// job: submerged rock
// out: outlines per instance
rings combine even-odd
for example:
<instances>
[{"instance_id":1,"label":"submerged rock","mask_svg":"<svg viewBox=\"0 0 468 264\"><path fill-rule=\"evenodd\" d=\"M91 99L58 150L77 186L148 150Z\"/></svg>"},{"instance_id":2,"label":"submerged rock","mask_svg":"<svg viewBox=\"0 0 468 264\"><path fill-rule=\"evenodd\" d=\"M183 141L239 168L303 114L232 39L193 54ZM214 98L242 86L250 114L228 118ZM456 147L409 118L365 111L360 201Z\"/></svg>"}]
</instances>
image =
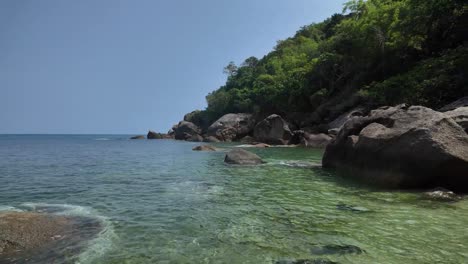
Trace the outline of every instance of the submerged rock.
<instances>
[{"instance_id":1,"label":"submerged rock","mask_svg":"<svg viewBox=\"0 0 468 264\"><path fill-rule=\"evenodd\" d=\"M361 213L364 212L368 212L372 211L364 207L349 205L342 203L338 203L336 207L338 210L342 210L346 211L357 212Z\"/></svg>"},{"instance_id":2,"label":"submerged rock","mask_svg":"<svg viewBox=\"0 0 468 264\"><path fill-rule=\"evenodd\" d=\"M257 155L243 149L233 149L226 154L224 162L228 163L229 164L250 165L252 165L261 164L265 162Z\"/></svg>"},{"instance_id":3,"label":"submerged rock","mask_svg":"<svg viewBox=\"0 0 468 264\"><path fill-rule=\"evenodd\" d=\"M453 202L461 200L462 197L458 195L451 191L444 188L437 188L435 189L434 189L424 193L423 196L424 198L432 200L439 201Z\"/></svg>"},{"instance_id":4,"label":"submerged rock","mask_svg":"<svg viewBox=\"0 0 468 264\"><path fill-rule=\"evenodd\" d=\"M212 146L208 145L199 145L201 146L197 146L192 149L194 151L216 151L216 148Z\"/></svg>"},{"instance_id":5,"label":"submerged rock","mask_svg":"<svg viewBox=\"0 0 468 264\"><path fill-rule=\"evenodd\" d=\"M72 227L72 222L69 218L62 216L53 216L45 214L21 212L8 212L6 213L0 213L0 253L5 255L15 253L21 251L25 251L44 247L58 239L62 238Z\"/></svg>"},{"instance_id":6,"label":"submerged rock","mask_svg":"<svg viewBox=\"0 0 468 264\"><path fill-rule=\"evenodd\" d=\"M317 246L311 249L311 254L316 255L335 255L354 254L361 254L366 252L362 249L357 246L351 245L325 245L323 246Z\"/></svg>"},{"instance_id":7,"label":"submerged rock","mask_svg":"<svg viewBox=\"0 0 468 264\"><path fill-rule=\"evenodd\" d=\"M134 136L129 139L145 139L147 138L143 135L136 135L138 136Z\"/></svg>"},{"instance_id":8,"label":"submerged rock","mask_svg":"<svg viewBox=\"0 0 468 264\"><path fill-rule=\"evenodd\" d=\"M460 191L468 191L468 136L465 132L455 121L444 114L421 106L412 106L401 105L394 107L385 107L373 110L369 116L355 118L346 123L337 136L327 147L323 159L323 166L327 168L338 168L344 175L358 177L368 182L379 184L388 188L421 188L435 186L441 186Z\"/></svg>"},{"instance_id":9,"label":"submerged rock","mask_svg":"<svg viewBox=\"0 0 468 264\"><path fill-rule=\"evenodd\" d=\"M269 116L257 124L254 129L254 138L259 141L265 143L279 145L283 145L287 144L293 135L289 127L289 124L279 115L274 114Z\"/></svg>"},{"instance_id":10,"label":"submerged rock","mask_svg":"<svg viewBox=\"0 0 468 264\"><path fill-rule=\"evenodd\" d=\"M298 260L280 260L275 262L275 264L339 264L336 262L325 259L300 259Z\"/></svg>"},{"instance_id":11,"label":"submerged rock","mask_svg":"<svg viewBox=\"0 0 468 264\"><path fill-rule=\"evenodd\" d=\"M242 148L267 148L271 147L270 145L263 143L258 143L256 144L246 144L237 146L235 147Z\"/></svg>"},{"instance_id":12,"label":"submerged rock","mask_svg":"<svg viewBox=\"0 0 468 264\"><path fill-rule=\"evenodd\" d=\"M27 212L10 212L0 212L0 263L70 263L72 258L80 253L87 244L85 242L94 238L97 234L103 230L101 223L95 219L85 217L56 215L49 213Z\"/></svg>"}]
</instances>

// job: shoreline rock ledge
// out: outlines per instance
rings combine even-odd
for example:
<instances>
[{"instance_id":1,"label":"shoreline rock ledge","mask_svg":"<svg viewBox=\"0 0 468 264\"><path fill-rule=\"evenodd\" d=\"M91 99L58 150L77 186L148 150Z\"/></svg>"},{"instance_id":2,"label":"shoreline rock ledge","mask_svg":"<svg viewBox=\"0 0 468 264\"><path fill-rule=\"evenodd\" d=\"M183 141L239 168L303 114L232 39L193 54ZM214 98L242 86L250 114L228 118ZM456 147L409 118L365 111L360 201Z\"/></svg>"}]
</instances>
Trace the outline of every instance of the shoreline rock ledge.
<instances>
[{"instance_id":1,"label":"shoreline rock ledge","mask_svg":"<svg viewBox=\"0 0 468 264\"><path fill-rule=\"evenodd\" d=\"M336 138L327 146L322 162L324 168L336 168L343 176L359 178L366 182L376 184L386 188L430 188L439 186L461 192L468 192L468 136L462 127L446 114L421 106L408 106L404 104L393 107L384 107L371 111L369 116L355 118L347 122L340 131Z\"/></svg>"}]
</instances>

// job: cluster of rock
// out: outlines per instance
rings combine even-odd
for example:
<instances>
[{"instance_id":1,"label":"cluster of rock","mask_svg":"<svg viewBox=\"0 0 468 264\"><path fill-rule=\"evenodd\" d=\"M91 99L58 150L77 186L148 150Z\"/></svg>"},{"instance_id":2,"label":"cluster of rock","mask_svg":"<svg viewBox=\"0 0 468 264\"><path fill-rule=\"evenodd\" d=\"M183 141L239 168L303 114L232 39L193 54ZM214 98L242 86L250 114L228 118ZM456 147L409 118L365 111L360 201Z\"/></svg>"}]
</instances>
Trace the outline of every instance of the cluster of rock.
<instances>
[{"instance_id":1,"label":"cluster of rock","mask_svg":"<svg viewBox=\"0 0 468 264\"><path fill-rule=\"evenodd\" d=\"M340 121L334 121L330 123L331 133L314 133L313 129L306 127L299 129L281 116L276 114L269 115L265 118L258 120L253 114L245 113L231 113L223 116L205 128L197 126L197 124L190 122L186 115L186 119L173 126L167 135L168 138L197 142L239 142L247 144L256 144L260 143L276 145L298 145L306 147L313 147L322 148L326 146L336 134L333 134L333 130L342 125L341 123L350 118L355 117L351 114L339 117Z\"/></svg>"},{"instance_id":2,"label":"cluster of rock","mask_svg":"<svg viewBox=\"0 0 468 264\"><path fill-rule=\"evenodd\" d=\"M375 183L390 188L426 188L440 186L453 190L464 192L468 191L468 136L467 132L468 116L468 107L464 104L459 107L453 107L446 108L447 112L441 112L420 106L410 106L404 104L393 107L382 107L372 111L369 115L354 118L345 123L336 136L327 146L322 162L323 166L327 168L336 168L345 176L362 178L365 182Z\"/></svg>"},{"instance_id":3,"label":"cluster of rock","mask_svg":"<svg viewBox=\"0 0 468 264\"><path fill-rule=\"evenodd\" d=\"M405 104L392 107L382 107L371 111L365 116L365 110L357 108L340 116L328 125L329 133L311 134L304 129L291 131L291 126L279 115L271 115L256 124L251 114L228 114L219 119L208 128L206 136L213 137L221 141L235 141L247 142L251 145L241 145L245 147L269 147L265 143L279 145L291 144L314 147L326 147L322 162L324 168L336 168L343 175L362 179L366 182L381 185L387 188L421 188L444 187L451 190L468 192L468 100L464 98L437 111L421 106L409 106ZM244 150L232 150L225 158L225 163L246 164L260 164L264 162L257 156ZM195 137L206 139L199 133L200 129L184 130L195 134L186 135L185 139ZM434 193L442 197L448 194ZM173 131L179 131L177 127ZM254 142L265 142L260 144Z\"/></svg>"}]
</instances>

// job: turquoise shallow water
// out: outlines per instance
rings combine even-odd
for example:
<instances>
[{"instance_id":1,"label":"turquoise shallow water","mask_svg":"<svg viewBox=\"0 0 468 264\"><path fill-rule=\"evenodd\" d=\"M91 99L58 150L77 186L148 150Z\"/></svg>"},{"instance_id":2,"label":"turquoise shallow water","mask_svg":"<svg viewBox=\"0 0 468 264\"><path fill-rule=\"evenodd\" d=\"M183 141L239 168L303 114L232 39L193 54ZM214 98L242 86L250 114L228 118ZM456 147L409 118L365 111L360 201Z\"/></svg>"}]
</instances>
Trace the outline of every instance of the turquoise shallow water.
<instances>
[{"instance_id":1,"label":"turquoise shallow water","mask_svg":"<svg viewBox=\"0 0 468 264\"><path fill-rule=\"evenodd\" d=\"M321 160L322 150L286 148L251 149L269 162L265 165L251 167L229 166L223 164L224 152L192 152L193 143L164 140L127 140L128 136L32 136L0 135L0 210L39 210L43 208L62 208L65 214L94 217L103 223L104 229L97 237L85 244L80 252L67 256L67 262L88 263L271 263L299 259L323 259L343 263L468 263L468 202L466 198L456 204L426 200L417 192L377 190L346 181L314 165ZM331 246L356 246L363 251L327 250Z\"/></svg>"}]
</instances>

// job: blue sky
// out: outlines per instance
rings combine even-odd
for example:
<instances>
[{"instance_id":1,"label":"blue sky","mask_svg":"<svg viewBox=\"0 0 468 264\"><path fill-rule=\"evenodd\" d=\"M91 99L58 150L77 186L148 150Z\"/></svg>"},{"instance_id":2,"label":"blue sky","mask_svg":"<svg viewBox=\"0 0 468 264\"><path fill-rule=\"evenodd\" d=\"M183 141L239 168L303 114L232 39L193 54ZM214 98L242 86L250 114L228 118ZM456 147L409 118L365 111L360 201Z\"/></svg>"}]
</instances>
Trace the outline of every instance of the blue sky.
<instances>
[{"instance_id":1,"label":"blue sky","mask_svg":"<svg viewBox=\"0 0 468 264\"><path fill-rule=\"evenodd\" d=\"M345 0L239 0L235 1L215 0L138 0L134 1L124 0L5 0L0 3L0 133L88 133L141 134L150 129L165 132L189 111L206 108L205 95L226 82L223 68L230 61L240 63L249 56L263 57L275 46L276 41L291 36L303 25L321 21L335 13L340 13Z\"/></svg>"}]
</instances>

